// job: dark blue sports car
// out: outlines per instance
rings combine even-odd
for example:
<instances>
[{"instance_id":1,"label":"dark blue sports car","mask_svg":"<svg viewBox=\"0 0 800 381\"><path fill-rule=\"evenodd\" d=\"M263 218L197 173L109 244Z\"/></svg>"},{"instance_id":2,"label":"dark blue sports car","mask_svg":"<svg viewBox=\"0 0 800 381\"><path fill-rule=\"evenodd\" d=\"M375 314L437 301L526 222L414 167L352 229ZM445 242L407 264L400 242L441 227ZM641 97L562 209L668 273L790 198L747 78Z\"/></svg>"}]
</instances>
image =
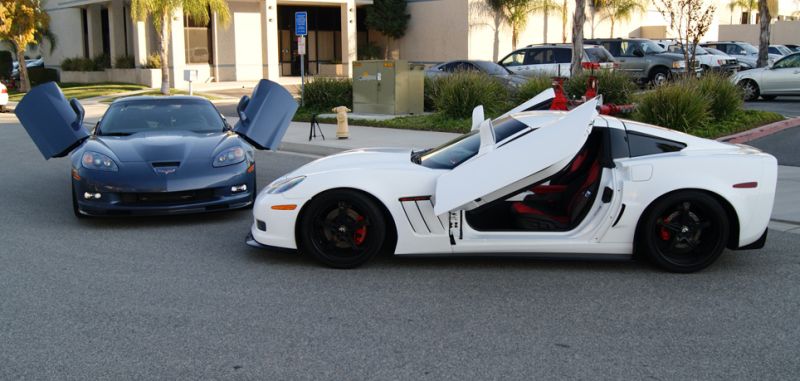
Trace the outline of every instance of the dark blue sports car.
<instances>
[{"instance_id":1,"label":"dark blue sports car","mask_svg":"<svg viewBox=\"0 0 800 381\"><path fill-rule=\"evenodd\" d=\"M257 194L254 149L276 150L298 106L290 94L281 85L263 79L254 90L252 97L243 97L237 108L240 119L234 127L230 126L212 103L203 98L183 96L159 97L130 97L114 101L91 133L83 127L84 110L76 99L67 101L55 83L48 83L36 87L22 99L14 112L46 159L70 155L71 167L73 209L76 216L164 214L190 213L241 208L251 206Z\"/></svg>"}]
</instances>

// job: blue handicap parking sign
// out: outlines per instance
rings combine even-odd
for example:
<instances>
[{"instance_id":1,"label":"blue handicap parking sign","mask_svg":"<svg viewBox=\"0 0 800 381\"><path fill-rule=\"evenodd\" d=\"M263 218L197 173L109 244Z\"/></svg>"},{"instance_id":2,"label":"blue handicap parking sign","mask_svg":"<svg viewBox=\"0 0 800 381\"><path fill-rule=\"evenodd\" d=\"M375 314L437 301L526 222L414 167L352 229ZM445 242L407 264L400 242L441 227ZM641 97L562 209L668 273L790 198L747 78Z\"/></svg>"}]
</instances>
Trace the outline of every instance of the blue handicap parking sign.
<instances>
[{"instance_id":1,"label":"blue handicap parking sign","mask_svg":"<svg viewBox=\"0 0 800 381\"><path fill-rule=\"evenodd\" d=\"M307 12L304 11L300 12L295 12L295 34L298 36L303 36L307 35Z\"/></svg>"}]
</instances>

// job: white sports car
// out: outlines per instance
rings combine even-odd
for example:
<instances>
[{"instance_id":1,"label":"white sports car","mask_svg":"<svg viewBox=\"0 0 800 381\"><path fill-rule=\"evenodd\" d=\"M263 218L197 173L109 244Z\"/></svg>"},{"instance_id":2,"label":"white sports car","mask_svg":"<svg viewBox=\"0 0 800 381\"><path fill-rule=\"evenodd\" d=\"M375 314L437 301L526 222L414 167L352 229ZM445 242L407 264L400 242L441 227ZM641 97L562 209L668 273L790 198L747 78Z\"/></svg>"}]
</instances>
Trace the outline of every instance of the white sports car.
<instances>
[{"instance_id":1,"label":"white sports car","mask_svg":"<svg viewBox=\"0 0 800 381\"><path fill-rule=\"evenodd\" d=\"M776 158L749 146L726 144L636 122L597 115L597 97L569 112L525 111L549 106L553 94L551 89L495 120L484 120L480 106L473 114L473 131L439 147L421 151L392 148L358 149L316 160L274 181L258 195L253 211L254 221L246 243L258 247L298 249L327 265L339 268L357 267L384 249L397 255L504 255L595 258L629 257L639 253L670 272L693 272L711 265L725 249L763 248L775 194L777 165Z\"/></svg>"}]
</instances>

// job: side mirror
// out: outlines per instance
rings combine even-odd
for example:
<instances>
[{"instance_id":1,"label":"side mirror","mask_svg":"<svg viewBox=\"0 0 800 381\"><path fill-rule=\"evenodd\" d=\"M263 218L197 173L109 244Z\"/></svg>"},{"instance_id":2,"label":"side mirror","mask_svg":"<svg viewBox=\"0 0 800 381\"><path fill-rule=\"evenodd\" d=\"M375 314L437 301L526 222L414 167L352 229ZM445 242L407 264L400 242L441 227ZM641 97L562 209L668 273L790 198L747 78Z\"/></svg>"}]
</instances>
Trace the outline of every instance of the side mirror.
<instances>
[{"instance_id":1,"label":"side mirror","mask_svg":"<svg viewBox=\"0 0 800 381\"><path fill-rule=\"evenodd\" d=\"M244 112L248 105L250 100L250 97L246 95L242 96L242 97L237 105L237 113L239 117L241 122L244 123L248 122L248 119L246 113Z\"/></svg>"},{"instance_id":2,"label":"side mirror","mask_svg":"<svg viewBox=\"0 0 800 381\"><path fill-rule=\"evenodd\" d=\"M82 128L83 122L85 115L85 111L83 107L80 103L76 98L72 98L69 102L70 106L76 114L76 118L72 124L72 128L76 131Z\"/></svg>"},{"instance_id":3,"label":"side mirror","mask_svg":"<svg viewBox=\"0 0 800 381\"><path fill-rule=\"evenodd\" d=\"M480 132L479 130L480 138L480 145L478 155L493 151L495 147L496 142L496 138L495 133L492 122L489 118L480 123Z\"/></svg>"},{"instance_id":4,"label":"side mirror","mask_svg":"<svg viewBox=\"0 0 800 381\"><path fill-rule=\"evenodd\" d=\"M479 105L473 109L472 116L472 125L471 130L476 130L476 129L480 128L481 124L485 119L484 114L484 109L482 105Z\"/></svg>"},{"instance_id":5,"label":"side mirror","mask_svg":"<svg viewBox=\"0 0 800 381\"><path fill-rule=\"evenodd\" d=\"M633 52L634 56L639 57L644 57L645 55L644 51L640 48L637 48L633 50Z\"/></svg>"}]
</instances>

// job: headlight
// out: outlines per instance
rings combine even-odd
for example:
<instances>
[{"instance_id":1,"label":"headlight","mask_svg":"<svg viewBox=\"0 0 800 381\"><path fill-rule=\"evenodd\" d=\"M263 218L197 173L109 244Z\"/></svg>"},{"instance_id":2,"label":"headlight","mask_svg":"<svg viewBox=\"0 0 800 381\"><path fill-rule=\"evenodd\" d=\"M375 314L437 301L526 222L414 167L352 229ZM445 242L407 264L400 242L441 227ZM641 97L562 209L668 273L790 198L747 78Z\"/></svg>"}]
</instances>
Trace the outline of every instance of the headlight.
<instances>
[{"instance_id":1,"label":"headlight","mask_svg":"<svg viewBox=\"0 0 800 381\"><path fill-rule=\"evenodd\" d=\"M83 167L88 169L108 171L118 171L118 167L116 163L109 157L105 155L94 152L87 151L83 155L81 161Z\"/></svg>"},{"instance_id":2,"label":"headlight","mask_svg":"<svg viewBox=\"0 0 800 381\"><path fill-rule=\"evenodd\" d=\"M265 191L269 194L277 194L285 192L291 189L303 181L307 176L297 176L297 177L281 179L275 181L268 186Z\"/></svg>"},{"instance_id":3,"label":"headlight","mask_svg":"<svg viewBox=\"0 0 800 381\"><path fill-rule=\"evenodd\" d=\"M223 151L218 155L216 157L213 162L213 167L221 167L241 163L245 158L245 152L243 148L239 147L233 147Z\"/></svg>"},{"instance_id":4,"label":"headlight","mask_svg":"<svg viewBox=\"0 0 800 381\"><path fill-rule=\"evenodd\" d=\"M685 68L685 62L683 61L673 61L672 66L673 69L681 69Z\"/></svg>"}]
</instances>

